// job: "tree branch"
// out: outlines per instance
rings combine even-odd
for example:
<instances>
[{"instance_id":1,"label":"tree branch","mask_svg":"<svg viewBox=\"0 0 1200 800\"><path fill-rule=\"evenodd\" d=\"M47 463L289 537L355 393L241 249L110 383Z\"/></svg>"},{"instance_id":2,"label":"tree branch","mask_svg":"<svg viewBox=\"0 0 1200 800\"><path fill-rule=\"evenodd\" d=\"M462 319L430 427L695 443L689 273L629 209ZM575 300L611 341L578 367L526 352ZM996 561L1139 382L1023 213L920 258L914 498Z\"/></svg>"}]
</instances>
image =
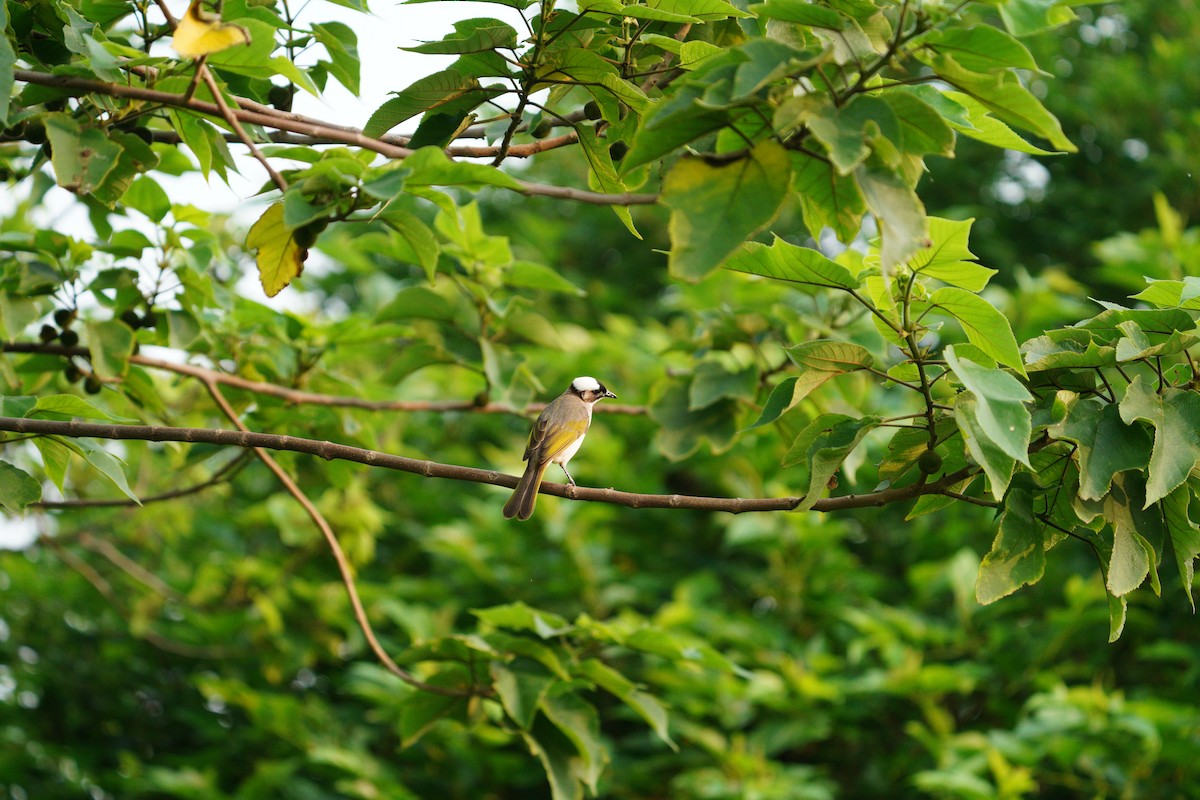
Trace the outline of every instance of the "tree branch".
<instances>
[{"instance_id":1,"label":"tree branch","mask_svg":"<svg viewBox=\"0 0 1200 800\"><path fill-rule=\"evenodd\" d=\"M376 401L358 397L315 393L248 379L232 374L193 365L133 354L129 362L142 366L206 380L259 394L276 397L292 404L358 408L371 411L444 412L465 412L527 416L538 413L545 408L546 403L531 403L519 408L503 403L477 403L471 400L427 401ZM86 347L69 347L58 344L23 342L0 342L0 352L37 353L88 358L90 354ZM631 415L642 415L647 413L645 406L603 403L596 406L595 411L601 413Z\"/></svg>"},{"instance_id":2,"label":"tree branch","mask_svg":"<svg viewBox=\"0 0 1200 800\"><path fill-rule=\"evenodd\" d=\"M20 433L123 440L172 441L300 452L332 460L344 460L436 478L482 483L511 488L517 486L518 478L501 472L409 458L335 443L290 436L231 430L150 426L117 425L22 418L0 417L0 430ZM575 500L605 503L633 508L657 508L688 509L737 513L793 510L803 502L804 497L742 498L643 494L543 482L539 492ZM822 512L881 506L916 498L926 494L940 494L960 481L978 472L977 468L966 467L931 483L892 488L860 495L846 495L818 500L810 510Z\"/></svg>"},{"instance_id":3,"label":"tree branch","mask_svg":"<svg viewBox=\"0 0 1200 800\"><path fill-rule=\"evenodd\" d=\"M395 159L402 159L412 154L413 150L366 136L359 130L285 113L256 104L256 108L229 109L232 118L240 122L293 133L327 139L333 143L352 145ZM55 75L17 68L12 74L17 81L87 93L91 92L181 108L225 120L221 109L217 104L167 92L65 75ZM656 203L659 195L634 193L606 194L567 187L553 186L518 180L519 192L527 196L542 196L600 205L635 205ZM498 148L469 148L470 155L496 155ZM529 145L527 155L549 148L547 141ZM447 150L448 155L457 155L453 151Z\"/></svg>"},{"instance_id":4,"label":"tree branch","mask_svg":"<svg viewBox=\"0 0 1200 800\"><path fill-rule=\"evenodd\" d=\"M378 641L357 590L351 566L337 538L328 522L307 496L264 447L257 446L253 448L255 454L281 482L289 493L296 499L323 535L333 555L356 620L370 648L387 670L415 688L446 696L469 696L475 693L473 689L464 691L428 684L397 664ZM210 395L226 416L245 434L248 430L221 392L216 382L209 378L202 381Z\"/></svg>"}]
</instances>

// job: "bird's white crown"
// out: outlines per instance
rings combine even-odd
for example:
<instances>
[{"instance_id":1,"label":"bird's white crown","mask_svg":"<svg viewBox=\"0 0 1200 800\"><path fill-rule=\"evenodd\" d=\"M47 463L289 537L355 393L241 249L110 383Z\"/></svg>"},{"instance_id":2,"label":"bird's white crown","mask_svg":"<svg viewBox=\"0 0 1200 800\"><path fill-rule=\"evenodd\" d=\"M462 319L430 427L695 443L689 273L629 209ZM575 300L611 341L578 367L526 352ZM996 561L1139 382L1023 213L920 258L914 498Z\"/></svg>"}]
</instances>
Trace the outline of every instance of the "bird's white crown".
<instances>
[{"instance_id":1,"label":"bird's white crown","mask_svg":"<svg viewBox=\"0 0 1200 800\"><path fill-rule=\"evenodd\" d=\"M571 387L576 392L592 391L595 392L601 390L601 383L594 378L589 376L583 376L575 378L572 382Z\"/></svg>"}]
</instances>

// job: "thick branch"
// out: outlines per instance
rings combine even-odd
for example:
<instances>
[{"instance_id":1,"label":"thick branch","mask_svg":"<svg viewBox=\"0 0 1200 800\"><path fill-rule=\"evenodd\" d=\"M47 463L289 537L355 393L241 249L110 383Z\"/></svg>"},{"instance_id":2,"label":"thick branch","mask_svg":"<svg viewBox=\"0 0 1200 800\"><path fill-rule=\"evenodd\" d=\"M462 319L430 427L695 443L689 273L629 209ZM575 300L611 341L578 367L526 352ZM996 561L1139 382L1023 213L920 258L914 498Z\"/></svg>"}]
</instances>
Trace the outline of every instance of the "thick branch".
<instances>
[{"instance_id":1,"label":"thick branch","mask_svg":"<svg viewBox=\"0 0 1200 800\"><path fill-rule=\"evenodd\" d=\"M285 113L256 104L255 108L230 109L231 117L240 122L323 139L336 143L356 146L392 158L401 159L413 154L413 150L366 136L359 130ZM16 68L14 78L23 82L88 93L95 93L138 100L186 109L225 120L225 116L217 104L166 92L72 76L54 75ZM606 194L571 188L547 185L518 180L519 192L527 196L542 196L600 205L640 205L657 203L658 195L632 193ZM530 145L528 155L547 148L547 142ZM496 148L471 148L473 153L480 154L486 149L494 156Z\"/></svg>"},{"instance_id":2,"label":"thick branch","mask_svg":"<svg viewBox=\"0 0 1200 800\"><path fill-rule=\"evenodd\" d=\"M0 417L0 430L20 433L123 440L172 441L300 452L325 458L344 460L436 478L482 483L512 488L519 482L517 477L494 471L409 458L335 443L289 436L230 430L149 426L116 425L21 418ZM634 508L663 508L734 512L794 510L803 501L803 497L755 498L727 498L681 495L661 495L630 493L609 489L597 489L543 482L541 493L585 501L606 503ZM880 506L912 499L925 494L939 494L976 472L969 467L933 482L889 489L860 495L846 495L818 500L811 510L822 512Z\"/></svg>"},{"instance_id":3,"label":"thick branch","mask_svg":"<svg viewBox=\"0 0 1200 800\"><path fill-rule=\"evenodd\" d=\"M502 403L477 403L471 400L427 401L378 401L357 397L309 392L260 381L254 381L235 375L194 365L135 355L130 357L130 362L142 366L176 373L282 399L292 404L358 408L371 411L446 412L464 412L519 415L526 416L539 413L545 407L546 403L530 403L521 408ZM0 342L0 352L27 353L38 353L89 358L88 348L31 342ZM646 407L637 405L604 403L597 405L596 411L610 414L641 415L646 413Z\"/></svg>"}]
</instances>

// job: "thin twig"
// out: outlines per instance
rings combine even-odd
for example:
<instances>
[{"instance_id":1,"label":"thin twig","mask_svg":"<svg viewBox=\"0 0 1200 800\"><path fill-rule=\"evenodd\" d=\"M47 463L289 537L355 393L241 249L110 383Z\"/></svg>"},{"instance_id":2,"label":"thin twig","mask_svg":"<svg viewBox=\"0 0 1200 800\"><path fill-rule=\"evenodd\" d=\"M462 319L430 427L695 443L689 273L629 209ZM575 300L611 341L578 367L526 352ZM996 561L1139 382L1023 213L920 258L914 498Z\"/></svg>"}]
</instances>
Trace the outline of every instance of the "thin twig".
<instances>
[{"instance_id":1,"label":"thin twig","mask_svg":"<svg viewBox=\"0 0 1200 800\"><path fill-rule=\"evenodd\" d=\"M247 134L225 100L219 86L206 64L201 63L197 65L197 70L208 87L225 120L232 128L240 140L248 149L253 157L260 162L278 189L282 192L286 192L288 188L288 183L282 176L267 160Z\"/></svg>"},{"instance_id":2,"label":"thin twig","mask_svg":"<svg viewBox=\"0 0 1200 800\"><path fill-rule=\"evenodd\" d=\"M332 529L321 513L295 482L264 448L255 446L253 452L281 482L287 490L300 504L306 513L322 533L333 555L359 627L372 651L387 670L415 688L446 696L471 696L475 691L464 691L428 684L398 665L385 650L376 637L358 593L351 566ZM221 392L217 383L210 379L202 379L203 385L221 410L240 431L247 433L248 429Z\"/></svg>"}]
</instances>

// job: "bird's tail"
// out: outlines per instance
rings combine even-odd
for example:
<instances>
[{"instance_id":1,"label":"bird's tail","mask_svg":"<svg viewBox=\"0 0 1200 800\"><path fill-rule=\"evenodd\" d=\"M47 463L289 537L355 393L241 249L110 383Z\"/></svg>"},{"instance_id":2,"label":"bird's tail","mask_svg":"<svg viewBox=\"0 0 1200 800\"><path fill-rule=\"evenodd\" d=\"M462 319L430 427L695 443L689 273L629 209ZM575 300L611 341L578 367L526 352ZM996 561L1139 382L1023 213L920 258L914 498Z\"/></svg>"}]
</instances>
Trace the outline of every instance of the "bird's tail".
<instances>
[{"instance_id":1,"label":"bird's tail","mask_svg":"<svg viewBox=\"0 0 1200 800\"><path fill-rule=\"evenodd\" d=\"M543 476L548 466L549 462L539 464L532 460L527 464L526 469L512 495L503 508L503 514L506 519L515 517L520 520L526 520L532 515Z\"/></svg>"}]
</instances>

